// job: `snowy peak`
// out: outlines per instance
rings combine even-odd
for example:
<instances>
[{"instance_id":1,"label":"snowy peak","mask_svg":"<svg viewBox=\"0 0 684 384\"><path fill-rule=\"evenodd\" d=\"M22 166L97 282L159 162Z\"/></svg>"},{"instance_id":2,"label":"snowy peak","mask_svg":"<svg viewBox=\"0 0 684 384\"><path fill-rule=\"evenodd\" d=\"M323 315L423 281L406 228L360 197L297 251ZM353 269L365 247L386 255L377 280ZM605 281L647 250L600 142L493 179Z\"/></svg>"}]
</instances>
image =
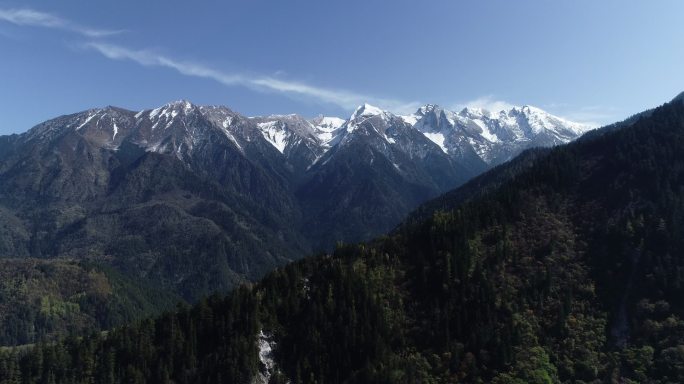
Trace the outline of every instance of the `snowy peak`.
<instances>
[{"instance_id":1,"label":"snowy peak","mask_svg":"<svg viewBox=\"0 0 684 384\"><path fill-rule=\"evenodd\" d=\"M143 110L135 113L134 130L130 136L130 141L149 152L166 153L173 153L180 159L185 159L196 154L198 150L217 142L226 142L242 153L244 145L254 134L254 129L247 123L245 118L223 106L198 106L186 100L178 100L154 109Z\"/></svg>"},{"instance_id":2,"label":"snowy peak","mask_svg":"<svg viewBox=\"0 0 684 384\"><path fill-rule=\"evenodd\" d=\"M337 129L341 127L346 121L343 119L336 117L329 117L321 115L311 120L311 123L317 128L323 130L329 131Z\"/></svg>"},{"instance_id":3,"label":"snowy peak","mask_svg":"<svg viewBox=\"0 0 684 384\"><path fill-rule=\"evenodd\" d=\"M401 118L389 112L366 103L358 107L342 128L346 131L345 135L354 134L344 141L348 141L353 136L371 136L378 135L387 141L387 130L398 125L404 125L405 123Z\"/></svg>"},{"instance_id":4,"label":"snowy peak","mask_svg":"<svg viewBox=\"0 0 684 384\"><path fill-rule=\"evenodd\" d=\"M196 108L196 105L187 100L182 99L180 100L174 101L166 104L165 107L167 108L171 108L175 110L183 111L183 112L187 113Z\"/></svg>"},{"instance_id":5,"label":"snowy peak","mask_svg":"<svg viewBox=\"0 0 684 384\"><path fill-rule=\"evenodd\" d=\"M232 125L236 122L244 119L243 117L226 107L220 106L202 106L197 108L200 115L215 125L226 129Z\"/></svg>"},{"instance_id":6,"label":"snowy peak","mask_svg":"<svg viewBox=\"0 0 684 384\"><path fill-rule=\"evenodd\" d=\"M329 148L333 139L338 136L342 128L346 123L347 121L343 119L335 117L331 117L319 116L311 121L314 127L315 135L318 137L319 141L324 148Z\"/></svg>"},{"instance_id":7,"label":"snowy peak","mask_svg":"<svg viewBox=\"0 0 684 384\"><path fill-rule=\"evenodd\" d=\"M181 159L187 159L215 145L228 145L246 155L246 148L265 150L268 156L282 154L283 160L297 169L307 169L320 160L324 161L349 143L361 143L396 159L405 155L409 158L422 158L432 151L438 151L440 156L447 155L450 161L473 164L475 168L493 166L510 159L526 148L564 144L578 137L591 128L552 115L538 108L527 105L493 113L484 109L470 107L454 112L434 104L427 104L409 116L398 116L367 103L358 107L348 120L332 117L319 116L309 120L295 114L247 118L223 106L198 106L186 100L178 100L154 109L143 110L137 113L113 107L94 109L48 121L34 128L27 134L26 139L38 138L44 140L58 138L67 128L102 148L116 149L126 140L149 151L174 154Z\"/></svg>"},{"instance_id":8,"label":"snowy peak","mask_svg":"<svg viewBox=\"0 0 684 384\"><path fill-rule=\"evenodd\" d=\"M274 121L279 122L282 127L298 136L298 137L309 140L316 140L314 125L306 119L296 114L291 114L289 115L271 115L263 120Z\"/></svg>"},{"instance_id":9,"label":"snowy peak","mask_svg":"<svg viewBox=\"0 0 684 384\"><path fill-rule=\"evenodd\" d=\"M151 120L164 120L168 122L178 116L186 116L198 110L198 107L186 100L178 100L164 105L164 106L147 111L142 111L136 114L136 119L145 116Z\"/></svg>"},{"instance_id":10,"label":"snowy peak","mask_svg":"<svg viewBox=\"0 0 684 384\"><path fill-rule=\"evenodd\" d=\"M336 133L330 142L333 147L340 148L354 144L354 148L359 148L358 143L361 147L372 148L375 152L384 154L396 168L407 169L405 162L403 167L399 164L408 159L424 159L432 153L437 158L446 159L430 141L402 117L368 104L364 104L358 108L351 117Z\"/></svg>"},{"instance_id":11,"label":"snowy peak","mask_svg":"<svg viewBox=\"0 0 684 384\"><path fill-rule=\"evenodd\" d=\"M486 109L482 108L468 107L464 107L457 115L468 118L495 118L499 113L494 113Z\"/></svg>"},{"instance_id":12,"label":"snowy peak","mask_svg":"<svg viewBox=\"0 0 684 384\"><path fill-rule=\"evenodd\" d=\"M430 113L434 113L436 111L440 111L441 109L438 105L434 104L428 104L422 107L421 107L416 111L416 115L420 116L424 116Z\"/></svg>"},{"instance_id":13,"label":"snowy peak","mask_svg":"<svg viewBox=\"0 0 684 384\"><path fill-rule=\"evenodd\" d=\"M314 125L309 121L295 114L289 115L273 115L265 117L258 117L250 118L255 124L265 139L275 147L279 152L284 153L287 147L299 144L305 142L315 146L319 143L317 138Z\"/></svg>"},{"instance_id":14,"label":"snowy peak","mask_svg":"<svg viewBox=\"0 0 684 384\"><path fill-rule=\"evenodd\" d=\"M327 132L314 124L314 122L295 114L289 115L273 115L265 117L253 117L249 119L255 124L263 139L284 156L284 160L295 170L302 171L311 166L330 146L326 143L332 136L332 132ZM330 125L334 122L326 120Z\"/></svg>"},{"instance_id":15,"label":"snowy peak","mask_svg":"<svg viewBox=\"0 0 684 384\"><path fill-rule=\"evenodd\" d=\"M377 107L371 105L366 103L357 108L349 120L354 120L360 118L366 118L378 115L383 115L388 113Z\"/></svg>"},{"instance_id":16,"label":"snowy peak","mask_svg":"<svg viewBox=\"0 0 684 384\"><path fill-rule=\"evenodd\" d=\"M134 120L131 112L115 107L110 106L100 109L93 109L76 115L75 119L67 126L82 135L103 146L111 148L115 148L130 131L134 125Z\"/></svg>"},{"instance_id":17,"label":"snowy peak","mask_svg":"<svg viewBox=\"0 0 684 384\"><path fill-rule=\"evenodd\" d=\"M475 156L487 164L494 165L511 158L524 149L535 146L547 146L563 144L575 139L592 128L585 125L568 121L550 114L538 108L527 105L493 113L483 108L465 107L458 113L444 109L434 104L429 104L420 108L412 115L402 116L403 120L411 125L440 147L446 153L457 158Z\"/></svg>"},{"instance_id":18,"label":"snowy peak","mask_svg":"<svg viewBox=\"0 0 684 384\"><path fill-rule=\"evenodd\" d=\"M574 138L571 136L579 136L593 128L584 124L572 122L550 114L537 107L526 105L521 107L514 107L506 112L502 113L502 119L511 122L511 118L515 118L520 125L529 127L529 131L534 135L545 133L555 134L563 137Z\"/></svg>"},{"instance_id":19,"label":"snowy peak","mask_svg":"<svg viewBox=\"0 0 684 384\"><path fill-rule=\"evenodd\" d=\"M446 129L451 129L455 124L455 113L448 111L437 105L433 104L429 104L418 109L414 114L406 116L401 116L402 119L420 132L437 132Z\"/></svg>"},{"instance_id":20,"label":"snowy peak","mask_svg":"<svg viewBox=\"0 0 684 384\"><path fill-rule=\"evenodd\" d=\"M417 109L415 113L409 116L415 116L416 118L420 118L432 115L438 115L447 110L439 105L435 104L427 104Z\"/></svg>"},{"instance_id":21,"label":"snowy peak","mask_svg":"<svg viewBox=\"0 0 684 384\"><path fill-rule=\"evenodd\" d=\"M217 134L226 138L242 151L241 142L248 141L251 133L245 123L245 118L226 107L220 106L198 106L186 100L179 100L151 110L144 110L134 114L137 121L137 134L132 138L134 142L150 151L158 152L169 151L171 147L175 147L174 151L180 156L184 153L191 153L198 144L210 139L212 135Z\"/></svg>"},{"instance_id":22,"label":"snowy peak","mask_svg":"<svg viewBox=\"0 0 684 384\"><path fill-rule=\"evenodd\" d=\"M450 149L448 143L449 133L453 131L455 123L453 119L453 113L445 110L437 104L427 104L417 110L414 114L406 116L401 116L402 120L410 125L415 129L420 132L429 140L438 146L441 151L446 154L450 154Z\"/></svg>"}]
</instances>

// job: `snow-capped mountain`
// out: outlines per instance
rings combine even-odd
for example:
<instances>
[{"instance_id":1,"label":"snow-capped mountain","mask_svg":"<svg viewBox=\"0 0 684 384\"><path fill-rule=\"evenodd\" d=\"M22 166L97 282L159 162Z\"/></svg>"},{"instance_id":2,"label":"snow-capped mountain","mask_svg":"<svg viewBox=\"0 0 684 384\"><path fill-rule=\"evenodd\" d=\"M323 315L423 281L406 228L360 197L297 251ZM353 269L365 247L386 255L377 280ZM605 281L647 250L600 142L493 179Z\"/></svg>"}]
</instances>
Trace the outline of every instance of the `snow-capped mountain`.
<instances>
[{"instance_id":1,"label":"snow-capped mountain","mask_svg":"<svg viewBox=\"0 0 684 384\"><path fill-rule=\"evenodd\" d=\"M527 148L552 146L567 143L580 136L592 127L568 121L531 106L515 107L495 113L482 109L472 108L465 108L459 112L449 111L435 105L426 105L413 114L402 118L439 146L445 152L456 160L470 162L482 161L488 168L509 160Z\"/></svg>"},{"instance_id":2,"label":"snow-capped mountain","mask_svg":"<svg viewBox=\"0 0 684 384\"><path fill-rule=\"evenodd\" d=\"M79 113L60 117L41 124L27 132L25 140L49 141L70 133L76 133L90 143L110 149L116 149L125 141L129 141L151 152L164 153L175 153L180 157L192 153L196 145L213 134L219 133L240 149L242 141L250 141L250 137L259 133L245 118L225 107L207 106L197 106L187 101L181 100L153 109L134 112L111 106L99 109L93 109Z\"/></svg>"},{"instance_id":3,"label":"snow-capped mountain","mask_svg":"<svg viewBox=\"0 0 684 384\"><path fill-rule=\"evenodd\" d=\"M265 137L283 154L289 143L298 143L304 139L314 156L310 157L314 162L325 161L336 152L336 148L358 137L364 137L374 143L375 148L388 155L398 150L412 158L424 158L429 150L423 144L425 137L456 163L477 173L509 160L527 148L552 146L570 142L592 128L554 116L538 108L530 106L517 107L497 112L474 108L465 108L459 112L450 111L435 105L426 105L410 115L400 116L365 103L356 109L347 120L337 118L321 117L308 121L295 115L255 118Z\"/></svg>"},{"instance_id":4,"label":"snow-capped mountain","mask_svg":"<svg viewBox=\"0 0 684 384\"><path fill-rule=\"evenodd\" d=\"M255 152L262 153L265 146L275 149L297 172L305 172L320 162L325 162L337 152L338 148L362 137L397 165L398 152L410 159L423 159L437 148L454 162L477 173L508 160L527 148L563 144L575 139L591 128L585 125L568 121L531 106L515 107L508 110L494 112L473 108L465 108L459 112L450 111L435 105L425 105L409 116L399 116L368 104L361 105L347 120L334 117L319 117L309 120L297 115L277 115L247 118L223 106L199 106L182 99L154 109L133 112L114 107L89 110L78 114L66 116L43 123L27 133L25 139L49 138L60 133L55 127L67 128L77 132L91 143L105 148L116 149L124 142L128 141L149 151L160 153L173 153L179 158L190 158L198 148L205 150L207 144L223 142L239 151L244 151L246 147L261 147Z\"/></svg>"},{"instance_id":5,"label":"snow-capped mountain","mask_svg":"<svg viewBox=\"0 0 684 384\"><path fill-rule=\"evenodd\" d=\"M533 146L547 146L565 143L581 135L588 127L558 118L534 107L518 107L496 113L470 108L455 112L428 104L410 116L400 116L368 104L361 105L346 119L320 116L310 120L297 115L274 115L262 117L246 117L224 106L198 106L182 99L157 108L136 112L114 107L95 109L60 117L40 124L22 135L0 141L4 149L0 156L0 174L36 175L41 181L24 178L8 178L3 187L8 196L19 194L65 196L75 199L99 199L111 192L112 184L125 169L151 154L161 155L173 164L240 194L247 194L253 203L278 212L301 211L302 223L319 241L315 246L328 246L338 240L358 240L388 230L419 203L462 184L471 178ZM52 165L52 173L45 173L46 164Z\"/></svg>"},{"instance_id":6,"label":"snow-capped mountain","mask_svg":"<svg viewBox=\"0 0 684 384\"><path fill-rule=\"evenodd\" d=\"M137 126L135 130L136 134L131 137L134 143L143 146L149 151L164 153L175 153L180 157L192 154L197 147L206 150L206 145L219 143L227 141L232 148L244 153L248 148L258 144L262 146L268 143L273 144L272 140L267 139L261 128L251 119L241 115L223 106L198 106L186 101L177 101L155 109L138 112L135 116ZM282 148L274 147L282 153Z\"/></svg>"},{"instance_id":7,"label":"snow-capped mountain","mask_svg":"<svg viewBox=\"0 0 684 384\"><path fill-rule=\"evenodd\" d=\"M250 119L256 126L261 133L264 139L280 152L297 173L303 172L320 157L322 156L326 149L326 139L321 129L312 122L297 115L273 115L266 117L254 117Z\"/></svg>"},{"instance_id":8,"label":"snow-capped mountain","mask_svg":"<svg viewBox=\"0 0 684 384\"><path fill-rule=\"evenodd\" d=\"M367 238L382 227L389 229L387 223L400 221L405 212L409 211L428 196L435 196L464 182L474 174L455 163L430 140L398 116L365 103L355 110L348 120L336 128L331 129L325 154L312 165L298 190L298 194L306 211L305 224L312 234L326 244L341 238ZM335 225L320 225L334 219Z\"/></svg>"},{"instance_id":9,"label":"snow-capped mountain","mask_svg":"<svg viewBox=\"0 0 684 384\"><path fill-rule=\"evenodd\" d=\"M347 120L320 117L308 122L297 116L275 116L257 119L259 128L272 145L277 148L294 168L305 171L298 175L297 195L305 210L305 224L309 232L325 244L329 244L340 238L364 238L388 228L386 223L400 221L402 216L422 201L456 187L494 166L506 161L528 148L538 146L550 146L569 142L583 133L588 127L561 119L530 106L515 108L494 114L480 109L464 109L458 113L446 110L434 105L426 105L410 116L399 116L375 106L365 104L358 107ZM293 157L288 148L306 142L310 157Z\"/></svg>"},{"instance_id":10,"label":"snow-capped mountain","mask_svg":"<svg viewBox=\"0 0 684 384\"><path fill-rule=\"evenodd\" d=\"M425 144L429 145L424 136L415 130L398 116L365 103L356 109L350 118L333 131L329 141L327 142L330 147L343 146L358 138L363 137L374 145L375 149L387 155L398 149L412 158L425 156Z\"/></svg>"},{"instance_id":11,"label":"snow-capped mountain","mask_svg":"<svg viewBox=\"0 0 684 384\"><path fill-rule=\"evenodd\" d=\"M468 108L457 113L429 104L410 116L399 116L366 103L358 108L346 119L320 116L310 120L293 114L249 118L222 106L199 106L183 100L137 112L109 106L62 116L37 125L24 134L0 137L0 216L4 221L16 223L15 230L0 233L0 257L38 256L94 259L143 276L188 297L227 287L244 278L252 279L299 255L334 246L339 241L348 242L367 239L390 230L420 203L446 192L530 146L560 144L575 138L586 129L527 106L494 114Z\"/></svg>"}]
</instances>

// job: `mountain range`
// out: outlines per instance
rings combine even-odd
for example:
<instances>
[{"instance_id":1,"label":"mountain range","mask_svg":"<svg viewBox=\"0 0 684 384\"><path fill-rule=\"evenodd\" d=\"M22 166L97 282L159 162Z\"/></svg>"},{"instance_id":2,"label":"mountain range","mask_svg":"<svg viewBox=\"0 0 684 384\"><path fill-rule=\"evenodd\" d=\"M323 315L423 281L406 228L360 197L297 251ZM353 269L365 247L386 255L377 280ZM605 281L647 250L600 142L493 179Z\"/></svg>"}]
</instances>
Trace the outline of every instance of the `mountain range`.
<instances>
[{"instance_id":1,"label":"mountain range","mask_svg":"<svg viewBox=\"0 0 684 384\"><path fill-rule=\"evenodd\" d=\"M110 331L0 353L0 379L9 382L101 382L398 383L675 383L684 381L684 197L684 103L679 99L598 131L565 146L527 151L420 207L392 231L367 243L337 246L334 252L306 258L276 269L256 284L245 284L225 297L213 296L187 307ZM394 117L373 115L370 122L352 125L349 134L371 126L378 133L368 139L368 146L396 137L390 127Z\"/></svg>"},{"instance_id":2,"label":"mountain range","mask_svg":"<svg viewBox=\"0 0 684 384\"><path fill-rule=\"evenodd\" d=\"M336 243L365 240L394 228L413 208L532 147L557 145L569 142L588 130L585 125L569 122L529 106L494 113L469 108L455 113L430 104L411 115L399 116L367 104L361 106L347 119L323 117L308 119L296 115L247 117L221 106L198 106L184 100L137 112L114 107L94 109L45 121L23 134L0 137L0 257L13 260L5 266L54 280L51 284L63 287L64 270L81 282L51 297L58 307L71 308L83 324L107 324L135 317L178 299L193 300L215 291L226 291L245 281L255 281L272 269L316 251L330 250ZM66 321L64 313L55 315L26 291L29 308L7 301L5 320L19 316L27 327L8 331L3 340L9 343L30 342ZM97 307L97 315L83 309ZM27 267L26 259L39 261ZM104 277L92 280L95 272Z\"/></svg>"}]
</instances>

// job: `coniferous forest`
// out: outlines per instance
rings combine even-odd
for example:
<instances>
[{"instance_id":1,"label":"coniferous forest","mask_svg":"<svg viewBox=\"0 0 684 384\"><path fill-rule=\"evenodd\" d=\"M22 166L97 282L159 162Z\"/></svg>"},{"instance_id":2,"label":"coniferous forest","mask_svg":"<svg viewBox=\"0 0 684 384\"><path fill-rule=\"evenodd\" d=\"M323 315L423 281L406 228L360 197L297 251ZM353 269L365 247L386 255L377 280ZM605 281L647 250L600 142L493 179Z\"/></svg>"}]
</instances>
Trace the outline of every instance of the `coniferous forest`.
<instances>
[{"instance_id":1,"label":"coniferous forest","mask_svg":"<svg viewBox=\"0 0 684 384\"><path fill-rule=\"evenodd\" d=\"M0 350L0 383L244 383L264 381L272 383L605 383L675 383L684 381L684 124L684 103L678 99L610 130L601 131L569 145L534 154L473 181L483 193L468 193L468 185L424 207L388 235L360 245L339 244L333 253L312 256L273 271L258 283L243 285L225 297L211 296L191 306L181 305L167 313L102 332L75 334L60 340ZM265 364L263 344L271 346L273 363Z\"/></svg>"}]
</instances>

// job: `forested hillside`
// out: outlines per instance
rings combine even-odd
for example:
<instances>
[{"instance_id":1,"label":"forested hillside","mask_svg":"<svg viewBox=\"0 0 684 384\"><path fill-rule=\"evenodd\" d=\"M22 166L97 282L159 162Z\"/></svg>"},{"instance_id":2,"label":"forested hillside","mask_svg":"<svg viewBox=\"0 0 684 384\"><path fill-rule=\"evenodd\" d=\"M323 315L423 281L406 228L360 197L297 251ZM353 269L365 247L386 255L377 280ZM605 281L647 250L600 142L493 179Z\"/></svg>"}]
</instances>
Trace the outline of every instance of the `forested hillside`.
<instances>
[{"instance_id":1,"label":"forested hillside","mask_svg":"<svg viewBox=\"0 0 684 384\"><path fill-rule=\"evenodd\" d=\"M258 284L244 286L225 298L213 297L194 306L105 333L72 337L60 343L3 351L0 360L0 383L163 382L381 383L482 382L505 383L604 382L676 383L684 381L684 128L684 103L676 99L625 127L550 151L511 173L513 179L496 181L496 187L451 206L444 204L426 220L411 220L388 236L366 244L341 246L332 254L309 258L274 271Z\"/></svg>"},{"instance_id":2,"label":"forested hillside","mask_svg":"<svg viewBox=\"0 0 684 384\"><path fill-rule=\"evenodd\" d=\"M165 309L172 309L182 298L169 292L127 278L118 271L89 263L60 260L0 260L0 345L19 345L32 343L36 340L53 340L60 335L87 333L109 328L158 314Z\"/></svg>"}]
</instances>

